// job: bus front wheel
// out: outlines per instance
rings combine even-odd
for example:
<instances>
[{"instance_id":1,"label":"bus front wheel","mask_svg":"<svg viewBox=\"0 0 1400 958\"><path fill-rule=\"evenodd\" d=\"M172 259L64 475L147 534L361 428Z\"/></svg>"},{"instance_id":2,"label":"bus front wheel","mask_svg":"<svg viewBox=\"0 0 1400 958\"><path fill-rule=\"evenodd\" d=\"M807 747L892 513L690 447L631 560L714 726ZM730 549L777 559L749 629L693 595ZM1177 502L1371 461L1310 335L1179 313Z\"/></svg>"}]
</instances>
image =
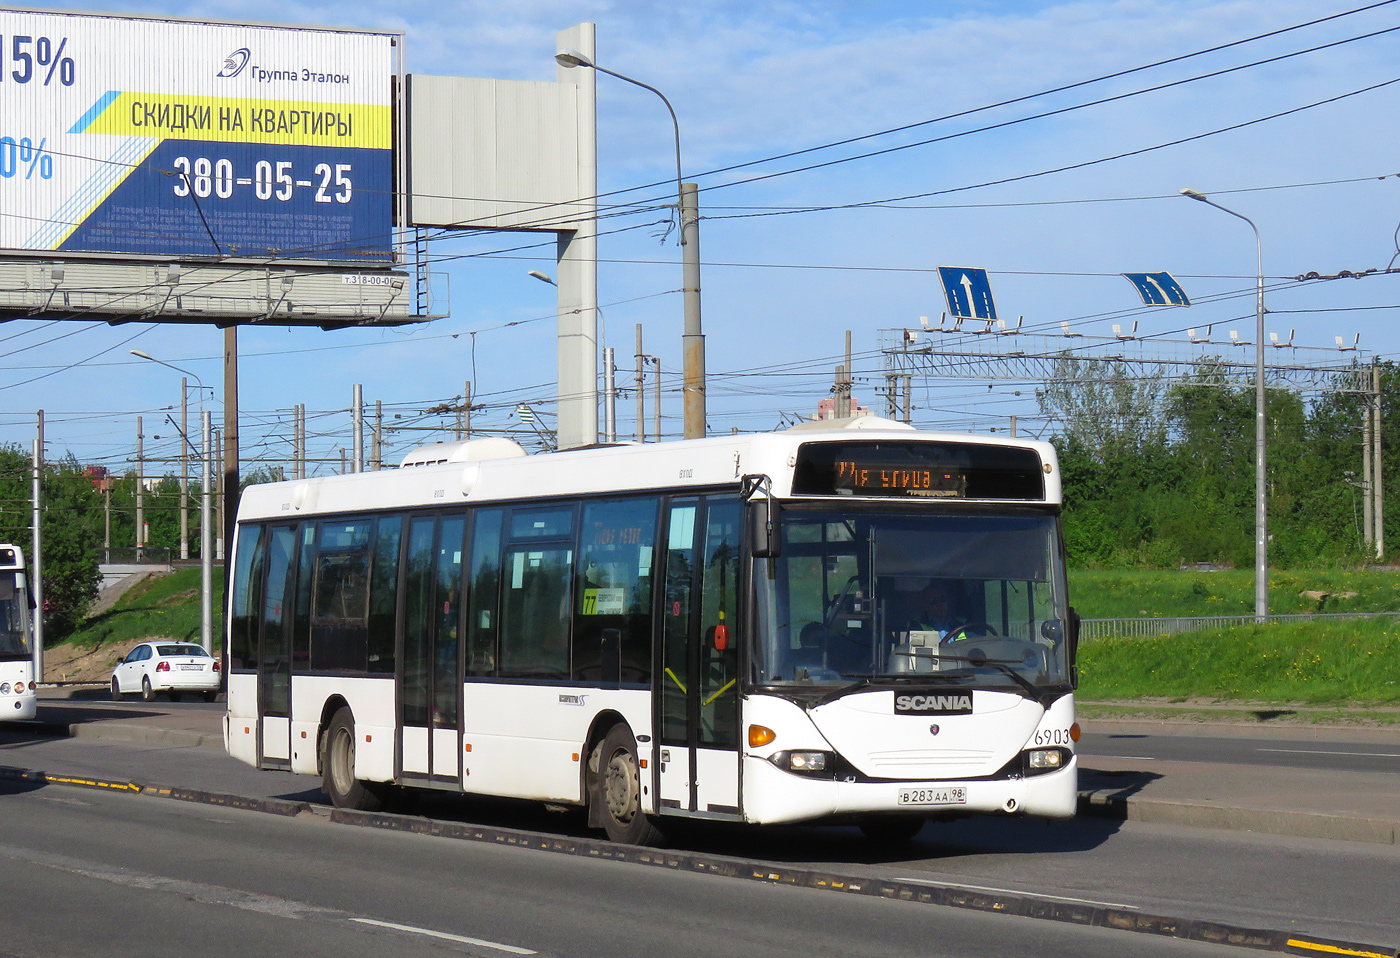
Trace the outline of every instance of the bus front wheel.
<instances>
[{"instance_id":1,"label":"bus front wheel","mask_svg":"<svg viewBox=\"0 0 1400 958\"><path fill-rule=\"evenodd\" d=\"M381 783L364 782L355 778L355 736L353 715L349 707L342 707L334 715L323 740L323 751L321 763L323 774L323 789L335 807L366 811L378 811L383 808L387 787L381 787Z\"/></svg>"},{"instance_id":2,"label":"bus front wheel","mask_svg":"<svg viewBox=\"0 0 1400 958\"><path fill-rule=\"evenodd\" d=\"M590 799L597 805L604 828L610 840L625 844L654 846L663 843L664 833L643 809L641 787L642 778L634 737L626 725L618 724L609 731L599 746L598 773L595 780L594 794Z\"/></svg>"}]
</instances>

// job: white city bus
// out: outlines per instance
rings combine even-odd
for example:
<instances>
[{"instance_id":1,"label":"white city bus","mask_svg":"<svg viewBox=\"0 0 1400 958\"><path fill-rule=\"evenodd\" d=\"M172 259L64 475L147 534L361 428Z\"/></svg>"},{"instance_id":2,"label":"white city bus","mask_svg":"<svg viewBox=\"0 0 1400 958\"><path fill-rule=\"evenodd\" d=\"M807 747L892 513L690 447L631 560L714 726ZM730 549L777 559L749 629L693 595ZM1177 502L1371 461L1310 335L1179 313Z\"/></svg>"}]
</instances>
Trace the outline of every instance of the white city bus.
<instances>
[{"instance_id":1,"label":"white city bus","mask_svg":"<svg viewBox=\"0 0 1400 958\"><path fill-rule=\"evenodd\" d=\"M402 785L583 806L614 841L660 841L669 821L687 817L757 823L853 822L878 840L908 838L929 818L988 813L1068 818L1076 806L1074 614L1067 604L1057 459L1047 443L923 432L867 416L842 425L815 423L780 432L648 445L627 444L532 456L499 437L423 448L396 470L252 486L239 507L228 614L226 747L233 756L255 766L319 774L335 805L372 810ZM955 624L926 622L928 596L937 592Z\"/></svg>"},{"instance_id":2,"label":"white city bus","mask_svg":"<svg viewBox=\"0 0 1400 958\"><path fill-rule=\"evenodd\" d=\"M34 718L36 714L37 691L33 667L33 637L30 601L22 550L14 545L0 544L0 720L21 720Z\"/></svg>"}]
</instances>

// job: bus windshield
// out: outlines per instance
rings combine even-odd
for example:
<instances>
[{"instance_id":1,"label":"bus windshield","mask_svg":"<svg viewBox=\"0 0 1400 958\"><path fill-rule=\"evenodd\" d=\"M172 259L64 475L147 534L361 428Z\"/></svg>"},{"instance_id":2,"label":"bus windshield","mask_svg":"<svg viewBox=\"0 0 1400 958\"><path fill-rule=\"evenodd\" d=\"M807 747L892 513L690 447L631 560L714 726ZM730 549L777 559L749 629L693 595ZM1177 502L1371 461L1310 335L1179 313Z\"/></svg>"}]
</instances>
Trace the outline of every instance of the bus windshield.
<instances>
[{"instance_id":1,"label":"bus windshield","mask_svg":"<svg viewBox=\"0 0 1400 958\"><path fill-rule=\"evenodd\" d=\"M908 681L957 688L990 688L1033 693L1069 684L1065 579L1056 519L1040 514L1012 515L813 512L785 510L780 558L757 560L755 576L759 634L753 664L758 685L822 686L886 685Z\"/></svg>"},{"instance_id":2,"label":"bus windshield","mask_svg":"<svg viewBox=\"0 0 1400 958\"><path fill-rule=\"evenodd\" d=\"M0 571L0 660L26 659L32 655L29 639L29 612L26 593L22 574L12 570Z\"/></svg>"}]
</instances>

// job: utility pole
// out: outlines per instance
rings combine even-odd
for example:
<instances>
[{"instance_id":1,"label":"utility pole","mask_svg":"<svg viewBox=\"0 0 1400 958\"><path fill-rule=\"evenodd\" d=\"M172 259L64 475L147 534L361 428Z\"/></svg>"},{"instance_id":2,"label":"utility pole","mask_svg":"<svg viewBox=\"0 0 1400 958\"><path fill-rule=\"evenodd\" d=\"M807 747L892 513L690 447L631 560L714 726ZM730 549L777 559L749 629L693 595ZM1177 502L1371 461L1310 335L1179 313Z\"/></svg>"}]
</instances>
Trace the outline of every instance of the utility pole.
<instances>
[{"instance_id":1,"label":"utility pole","mask_svg":"<svg viewBox=\"0 0 1400 958\"><path fill-rule=\"evenodd\" d=\"M188 492L188 450L189 444L187 390L187 377L181 377L181 421L180 425L181 455L180 504L180 540L179 553L181 561L189 559Z\"/></svg>"},{"instance_id":2,"label":"utility pole","mask_svg":"<svg viewBox=\"0 0 1400 958\"><path fill-rule=\"evenodd\" d=\"M354 449L352 459L352 471L357 474L363 471L363 413L362 384L353 384L352 393L352 402L353 406L352 415Z\"/></svg>"},{"instance_id":3,"label":"utility pole","mask_svg":"<svg viewBox=\"0 0 1400 958\"><path fill-rule=\"evenodd\" d=\"M382 400L375 400L375 413L372 437L371 467L372 471L380 471L382 459Z\"/></svg>"},{"instance_id":4,"label":"utility pole","mask_svg":"<svg viewBox=\"0 0 1400 958\"><path fill-rule=\"evenodd\" d=\"M1362 451L1363 531L1363 540L1374 555L1375 538L1373 507L1375 488L1372 479L1372 431L1374 411L1374 392L1368 389L1364 396Z\"/></svg>"},{"instance_id":5,"label":"utility pole","mask_svg":"<svg viewBox=\"0 0 1400 958\"><path fill-rule=\"evenodd\" d=\"M138 563L144 558L144 547L146 542L144 516L144 475L143 430L142 417L137 416L137 431L136 454L137 468L135 498L135 544Z\"/></svg>"},{"instance_id":6,"label":"utility pole","mask_svg":"<svg viewBox=\"0 0 1400 958\"><path fill-rule=\"evenodd\" d=\"M1374 363L1372 369L1372 378L1374 401L1374 425L1372 431L1372 454L1374 462L1373 473L1374 507L1373 514L1375 541L1375 555L1378 560L1384 556L1384 488L1382 478L1382 406L1381 373L1379 363Z\"/></svg>"},{"instance_id":7,"label":"utility pole","mask_svg":"<svg viewBox=\"0 0 1400 958\"><path fill-rule=\"evenodd\" d=\"M472 436L472 424L471 420L472 410L472 385L471 381L465 381L464 386L463 406L464 410L464 438L470 440Z\"/></svg>"},{"instance_id":8,"label":"utility pole","mask_svg":"<svg viewBox=\"0 0 1400 958\"><path fill-rule=\"evenodd\" d=\"M213 558L212 552L213 532L211 526L212 434L211 412L206 409L201 414L202 440L203 480L201 494L201 515L200 538L201 564L201 644L206 652L212 653L212 632L213 610L212 578Z\"/></svg>"},{"instance_id":9,"label":"utility pole","mask_svg":"<svg viewBox=\"0 0 1400 958\"><path fill-rule=\"evenodd\" d=\"M698 230L698 186L693 183L682 183L680 192L681 236L683 259L684 330L683 337L684 363L683 389L684 397L684 438L703 438L706 433L706 367L705 346L701 320L700 265Z\"/></svg>"},{"instance_id":10,"label":"utility pole","mask_svg":"<svg viewBox=\"0 0 1400 958\"><path fill-rule=\"evenodd\" d=\"M912 374L905 374L903 377L903 396L902 421L907 424L912 424L911 413L912 383Z\"/></svg>"},{"instance_id":11,"label":"utility pole","mask_svg":"<svg viewBox=\"0 0 1400 958\"><path fill-rule=\"evenodd\" d=\"M42 541L42 511L41 484L44 465L44 413L39 409L37 420L37 436L33 446L32 469L32 542L30 575L33 600L35 604L34 617L34 645L33 656L35 680L42 682L44 665L44 603Z\"/></svg>"},{"instance_id":12,"label":"utility pole","mask_svg":"<svg viewBox=\"0 0 1400 958\"><path fill-rule=\"evenodd\" d=\"M645 394L643 340L642 324L636 324L636 403L637 407L636 416L637 442L644 443L646 434L645 423L644 398Z\"/></svg>"},{"instance_id":13,"label":"utility pole","mask_svg":"<svg viewBox=\"0 0 1400 958\"><path fill-rule=\"evenodd\" d=\"M660 443L662 434L662 395L661 372L661 362L660 357L651 357L655 367L654 398L654 425L655 441Z\"/></svg>"},{"instance_id":14,"label":"utility pole","mask_svg":"<svg viewBox=\"0 0 1400 958\"><path fill-rule=\"evenodd\" d=\"M229 326L225 331L224 373L224 429L221 437L223 467L220 497L222 541L219 552L226 561L230 557L240 491L240 460L237 327ZM226 569L225 591L230 587L232 579L231 570Z\"/></svg>"},{"instance_id":15,"label":"utility pole","mask_svg":"<svg viewBox=\"0 0 1400 958\"><path fill-rule=\"evenodd\" d=\"M221 469L220 474L216 479L217 493L216 503L217 517L215 533L216 537L216 558L223 562L226 556L225 543L225 537L227 530L225 519L225 508L226 496L224 492L223 482L225 473ZM215 458L219 463L224 463L223 442L222 432L216 430L214 434Z\"/></svg>"},{"instance_id":16,"label":"utility pole","mask_svg":"<svg viewBox=\"0 0 1400 958\"><path fill-rule=\"evenodd\" d=\"M110 563L111 559L111 477L109 473L103 478L104 508L104 563Z\"/></svg>"},{"instance_id":17,"label":"utility pole","mask_svg":"<svg viewBox=\"0 0 1400 958\"><path fill-rule=\"evenodd\" d=\"M614 347L604 347L604 440L609 443L616 442L616 400Z\"/></svg>"}]
</instances>

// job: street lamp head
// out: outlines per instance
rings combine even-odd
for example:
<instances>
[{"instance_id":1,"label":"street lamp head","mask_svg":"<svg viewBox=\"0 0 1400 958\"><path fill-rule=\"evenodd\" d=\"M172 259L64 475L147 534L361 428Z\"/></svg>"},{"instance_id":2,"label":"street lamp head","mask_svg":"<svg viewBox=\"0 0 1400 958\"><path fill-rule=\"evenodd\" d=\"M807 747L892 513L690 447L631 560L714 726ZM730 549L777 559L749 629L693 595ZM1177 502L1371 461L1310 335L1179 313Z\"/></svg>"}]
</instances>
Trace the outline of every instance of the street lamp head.
<instances>
[{"instance_id":1,"label":"street lamp head","mask_svg":"<svg viewBox=\"0 0 1400 958\"><path fill-rule=\"evenodd\" d=\"M1208 202L1207 196L1203 193L1197 190L1190 188L1181 188L1180 194L1201 202Z\"/></svg>"},{"instance_id":2,"label":"street lamp head","mask_svg":"<svg viewBox=\"0 0 1400 958\"><path fill-rule=\"evenodd\" d=\"M154 357L140 350L129 350L130 354L145 359L154 361Z\"/></svg>"},{"instance_id":3,"label":"street lamp head","mask_svg":"<svg viewBox=\"0 0 1400 958\"><path fill-rule=\"evenodd\" d=\"M552 285L557 285L554 279L547 274L537 270L531 270L526 274L542 282Z\"/></svg>"},{"instance_id":4,"label":"street lamp head","mask_svg":"<svg viewBox=\"0 0 1400 958\"><path fill-rule=\"evenodd\" d=\"M593 68L595 65L590 59L580 52L573 50L565 50L557 53L555 57L557 63L565 68L580 67Z\"/></svg>"}]
</instances>

